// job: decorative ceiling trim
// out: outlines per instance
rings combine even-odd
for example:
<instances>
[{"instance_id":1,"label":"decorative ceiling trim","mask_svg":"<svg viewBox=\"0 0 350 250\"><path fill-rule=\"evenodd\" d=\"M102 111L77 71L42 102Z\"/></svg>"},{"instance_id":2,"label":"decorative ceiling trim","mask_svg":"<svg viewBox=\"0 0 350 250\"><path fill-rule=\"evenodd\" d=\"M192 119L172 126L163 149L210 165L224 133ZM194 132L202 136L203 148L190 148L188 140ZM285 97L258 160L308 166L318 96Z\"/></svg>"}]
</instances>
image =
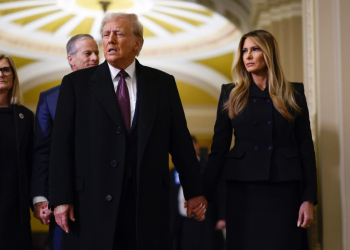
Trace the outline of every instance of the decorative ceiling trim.
<instances>
[{"instance_id":1,"label":"decorative ceiling trim","mask_svg":"<svg viewBox=\"0 0 350 250\"><path fill-rule=\"evenodd\" d=\"M295 16L302 16L301 0L278 0L274 1L262 0L253 1L251 13L250 18L251 23L257 28L270 25L274 21L278 21Z\"/></svg>"}]
</instances>

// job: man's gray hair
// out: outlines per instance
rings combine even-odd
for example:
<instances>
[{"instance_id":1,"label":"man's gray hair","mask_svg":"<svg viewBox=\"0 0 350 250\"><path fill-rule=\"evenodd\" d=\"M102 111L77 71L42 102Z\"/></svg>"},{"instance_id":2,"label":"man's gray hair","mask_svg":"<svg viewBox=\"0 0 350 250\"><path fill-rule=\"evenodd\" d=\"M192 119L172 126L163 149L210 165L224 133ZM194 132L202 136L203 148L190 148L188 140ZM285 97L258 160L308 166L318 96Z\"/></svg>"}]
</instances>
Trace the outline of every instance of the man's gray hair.
<instances>
[{"instance_id":1,"label":"man's gray hair","mask_svg":"<svg viewBox=\"0 0 350 250\"><path fill-rule=\"evenodd\" d=\"M95 40L94 39L91 35L87 34L79 34L70 38L70 39L67 43L66 47L67 53L67 55L73 55L77 52L77 48L76 48L75 44L78 40L82 40L88 38Z\"/></svg>"},{"instance_id":2,"label":"man's gray hair","mask_svg":"<svg viewBox=\"0 0 350 250\"><path fill-rule=\"evenodd\" d=\"M103 39L103 30L104 26L108 21L121 18L126 19L130 22L132 30L133 35L136 37L140 38L142 42L141 47L137 53L136 55L137 57L140 53L144 41L143 36L143 27L139 20L138 21L138 16L135 14L131 14L120 12L116 12L118 13L107 13L103 19L101 25L100 32Z\"/></svg>"}]
</instances>

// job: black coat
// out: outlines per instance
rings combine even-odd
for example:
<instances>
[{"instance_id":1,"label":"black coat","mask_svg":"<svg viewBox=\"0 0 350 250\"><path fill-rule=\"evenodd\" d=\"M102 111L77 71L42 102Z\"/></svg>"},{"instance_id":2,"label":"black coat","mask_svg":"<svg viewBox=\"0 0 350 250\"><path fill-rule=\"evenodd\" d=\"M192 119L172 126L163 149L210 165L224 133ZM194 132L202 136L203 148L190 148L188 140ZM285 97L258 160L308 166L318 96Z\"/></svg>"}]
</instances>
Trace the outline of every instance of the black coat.
<instances>
[{"instance_id":1,"label":"black coat","mask_svg":"<svg viewBox=\"0 0 350 250\"><path fill-rule=\"evenodd\" d=\"M20 195L21 222L30 222L30 215L29 210L31 206L31 202L29 188L30 179L32 168L33 143L34 123L34 116L33 112L23 106L13 105L15 119L17 148L17 159L19 171Z\"/></svg>"},{"instance_id":2,"label":"black coat","mask_svg":"<svg viewBox=\"0 0 350 250\"><path fill-rule=\"evenodd\" d=\"M0 205L1 209L0 226L0 249L32 249L32 240L30 224L30 208L29 183L32 166L32 153L34 117L33 112L23 106L12 105L14 119L10 119L13 124L5 124L2 132L7 132L9 136L0 137L2 154L0 160L1 175L0 178L1 183L0 192ZM3 153L7 150L11 150L6 155ZM10 131L4 129L12 127ZM2 146L7 146L6 150Z\"/></svg>"},{"instance_id":3,"label":"black coat","mask_svg":"<svg viewBox=\"0 0 350 250\"><path fill-rule=\"evenodd\" d=\"M65 204L74 204L76 222L70 225L72 232L68 235L63 232L62 249L112 249L113 240L121 194L126 150L126 136L107 62L98 66L74 72L63 78L60 91L53 130L50 160L50 207ZM169 231L169 152L178 169L187 200L204 193L197 160L174 78L172 76L158 70L143 66L136 61L138 119L137 176L137 231L138 249L164 250L170 248Z\"/></svg>"},{"instance_id":4,"label":"black coat","mask_svg":"<svg viewBox=\"0 0 350 250\"><path fill-rule=\"evenodd\" d=\"M219 102L212 146L205 174L206 193L208 200L212 199L216 184L220 177L227 180L248 181L279 181L302 180L302 201L313 200L317 203L316 168L315 155L310 126L309 116L303 84L299 83L293 83L296 102L302 110L300 114L292 113L295 118L293 122L289 122L275 109L269 96L268 87L263 91L252 82L250 88L248 103L242 112L234 119L229 118L227 112L222 110L223 105L228 99L234 84L223 85ZM234 146L230 151L230 146L232 138L232 130L234 130L235 142Z\"/></svg>"}]
</instances>

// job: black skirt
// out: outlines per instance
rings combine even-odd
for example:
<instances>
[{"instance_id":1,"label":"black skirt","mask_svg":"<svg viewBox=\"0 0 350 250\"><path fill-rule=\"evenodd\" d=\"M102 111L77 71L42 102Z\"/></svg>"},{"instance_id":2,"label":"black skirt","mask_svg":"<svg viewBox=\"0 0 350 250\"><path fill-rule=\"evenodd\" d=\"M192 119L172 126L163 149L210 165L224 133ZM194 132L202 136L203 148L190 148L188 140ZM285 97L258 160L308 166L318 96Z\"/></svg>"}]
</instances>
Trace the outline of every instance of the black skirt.
<instances>
[{"instance_id":1,"label":"black skirt","mask_svg":"<svg viewBox=\"0 0 350 250\"><path fill-rule=\"evenodd\" d=\"M226 205L227 239L227 250L300 250L301 246L301 228L297 227L298 214L301 203L300 192L300 181L278 182L251 182L227 181L227 201Z\"/></svg>"}]
</instances>

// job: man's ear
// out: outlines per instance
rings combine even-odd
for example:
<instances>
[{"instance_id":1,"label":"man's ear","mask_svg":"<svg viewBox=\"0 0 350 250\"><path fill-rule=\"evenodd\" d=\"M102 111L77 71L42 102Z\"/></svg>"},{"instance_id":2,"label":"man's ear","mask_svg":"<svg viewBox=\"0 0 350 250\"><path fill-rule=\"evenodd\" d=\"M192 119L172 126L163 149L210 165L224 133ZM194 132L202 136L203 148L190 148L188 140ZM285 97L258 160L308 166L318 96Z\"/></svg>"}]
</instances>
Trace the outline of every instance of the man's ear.
<instances>
[{"instance_id":1,"label":"man's ear","mask_svg":"<svg viewBox=\"0 0 350 250\"><path fill-rule=\"evenodd\" d=\"M72 67L74 63L73 56L72 55L68 55L67 58L68 61L71 66Z\"/></svg>"},{"instance_id":2,"label":"man's ear","mask_svg":"<svg viewBox=\"0 0 350 250\"><path fill-rule=\"evenodd\" d=\"M138 36L135 40L134 52L135 51L139 51L142 47L143 43L143 39L139 38Z\"/></svg>"}]
</instances>

